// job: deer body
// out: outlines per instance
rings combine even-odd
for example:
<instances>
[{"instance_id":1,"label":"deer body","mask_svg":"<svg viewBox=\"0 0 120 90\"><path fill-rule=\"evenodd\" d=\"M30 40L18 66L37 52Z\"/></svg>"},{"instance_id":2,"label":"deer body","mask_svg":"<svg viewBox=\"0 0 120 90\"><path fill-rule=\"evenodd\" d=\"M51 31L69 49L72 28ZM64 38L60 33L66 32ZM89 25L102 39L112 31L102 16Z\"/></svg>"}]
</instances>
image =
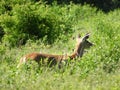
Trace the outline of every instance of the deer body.
<instances>
[{"instance_id":1,"label":"deer body","mask_svg":"<svg viewBox=\"0 0 120 90\"><path fill-rule=\"evenodd\" d=\"M17 67L17 68L23 63L25 63L29 60L35 60L38 64L42 63L42 64L46 63L47 60L47 64L50 64L50 66L54 65L59 64L64 61L70 59L71 60L76 58L77 57L82 57L83 53L84 53L84 49L86 48L90 48L92 45L93 44L86 40L89 38L89 34L87 34L82 38L80 38L80 36L76 39L77 43L74 51L71 55L56 55L48 54L38 53L34 53L28 54L24 56L21 58L19 63Z\"/></svg>"},{"instance_id":2,"label":"deer body","mask_svg":"<svg viewBox=\"0 0 120 90\"><path fill-rule=\"evenodd\" d=\"M58 64L56 63L61 63L61 61L67 59L66 55L54 55L50 54L36 53L30 53L32 54L28 54L23 57L20 59L20 63L18 64L17 69L22 63L26 63L28 60L35 60L38 64L42 63L42 64L46 63L51 65L50 66ZM45 59L46 59L46 60L45 61Z\"/></svg>"}]
</instances>

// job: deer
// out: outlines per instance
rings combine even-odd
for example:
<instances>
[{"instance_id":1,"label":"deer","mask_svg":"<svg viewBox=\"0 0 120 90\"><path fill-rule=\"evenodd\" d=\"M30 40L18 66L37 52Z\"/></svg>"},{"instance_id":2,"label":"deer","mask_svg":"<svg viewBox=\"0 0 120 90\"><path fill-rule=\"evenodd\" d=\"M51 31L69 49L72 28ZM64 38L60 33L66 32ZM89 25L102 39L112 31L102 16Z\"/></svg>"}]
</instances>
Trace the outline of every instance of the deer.
<instances>
[{"instance_id":1,"label":"deer","mask_svg":"<svg viewBox=\"0 0 120 90\"><path fill-rule=\"evenodd\" d=\"M70 55L64 54L66 55L59 55L49 54L34 52L26 55L21 58L18 65L17 66L18 69L21 65L21 64L25 63L30 60L34 60L35 61L40 65L42 62L42 64L47 63L47 65L51 66L49 67L56 65L58 65L60 68L61 63L70 59L71 60L73 60L77 58L78 57L82 57L85 51L85 49L86 49L90 48L93 44L89 41L88 40L88 39L90 35L88 32L84 37L82 37L79 35L77 36L76 41L76 45L74 50L72 54Z\"/></svg>"}]
</instances>

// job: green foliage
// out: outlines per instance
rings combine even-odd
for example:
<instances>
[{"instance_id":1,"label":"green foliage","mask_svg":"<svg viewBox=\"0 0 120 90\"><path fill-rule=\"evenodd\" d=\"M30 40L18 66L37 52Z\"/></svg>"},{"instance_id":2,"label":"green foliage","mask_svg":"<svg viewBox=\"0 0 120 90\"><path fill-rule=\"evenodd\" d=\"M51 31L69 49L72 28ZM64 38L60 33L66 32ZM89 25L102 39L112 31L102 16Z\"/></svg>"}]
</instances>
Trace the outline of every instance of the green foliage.
<instances>
[{"instance_id":1,"label":"green foliage","mask_svg":"<svg viewBox=\"0 0 120 90\"><path fill-rule=\"evenodd\" d=\"M38 3L30 2L26 2L24 5L20 0L18 4L17 1L13 1L17 3L12 3L12 10L8 12L8 10L1 14L0 19L0 25L4 33L1 34L2 40L0 44L0 89L5 90L9 89L10 90L17 89L21 90L26 89L54 90L58 89L63 90L81 90L100 89L104 90L109 89L113 89L118 90L120 87L119 82L120 84L120 29L120 23L119 19L120 15L120 9L107 13L109 14L105 14L99 10L97 13L95 8L91 8L88 6L75 5L73 4L60 6L54 3L54 4L50 6L40 2ZM60 54L67 53L68 55L72 53L72 48L73 50L76 43L71 36L76 36L79 32L81 36L87 33L90 32L91 36L89 37L90 41L94 43L94 46L89 49L87 53L84 54L82 58L77 58L77 61L72 61L61 69L54 67L50 68L45 66L41 66L39 70L36 62L28 62L27 64L23 65L18 69L16 67L19 61L20 57L28 53L34 52L38 52L54 54ZM18 47L11 47L19 45L26 43L24 46ZM45 42L53 44L45 44ZM8 45L12 48L10 48L6 45Z\"/></svg>"},{"instance_id":2,"label":"green foliage","mask_svg":"<svg viewBox=\"0 0 120 90\"><path fill-rule=\"evenodd\" d=\"M55 2L59 4L70 4L71 2L76 4L80 4L83 5L88 4L93 7L96 7L101 10L105 12L108 12L115 9L120 8L120 1L118 0L41 0L48 3L46 4L53 4L51 3Z\"/></svg>"},{"instance_id":3,"label":"green foliage","mask_svg":"<svg viewBox=\"0 0 120 90\"><path fill-rule=\"evenodd\" d=\"M64 7L56 5L56 4L53 6L52 7L43 3L37 2L39 3L26 3L25 5L23 4L15 4L11 11L9 13L3 14L1 16L1 25L5 34L4 34L3 38L3 42L5 42L9 43L9 46L18 46L26 43L26 41L30 39L33 40L43 39L46 38L45 42L50 43L50 44L54 42L58 39L67 40L69 36L71 36L73 31L74 25L78 23L76 22L79 21L74 19L79 18L79 20L83 20L88 17L91 16L93 16L96 9L93 9L88 6L86 6L80 7L73 4L71 4L67 6L65 5ZM75 23L72 23L73 22Z\"/></svg>"},{"instance_id":4,"label":"green foliage","mask_svg":"<svg viewBox=\"0 0 120 90\"><path fill-rule=\"evenodd\" d=\"M66 34L66 38L68 35L68 34L72 32L71 26L71 22L70 22L69 18L68 18L64 19L64 16L62 16L63 11L67 9L65 8L55 6L61 10L56 11L58 10L55 8L52 9L51 7L46 5L37 3L33 4L31 3L27 3L29 4L21 5L16 4L11 12L11 15L7 14L5 14L1 15L1 24L5 33L4 38L3 36L3 41L10 43L10 46L14 46L18 45L23 44L29 39L35 40L38 39L46 37L46 42L49 43L53 43L56 39L60 39L61 37L60 35ZM60 12L61 14L61 15L59 14ZM67 19L67 21L65 20ZM61 16L58 16L59 15Z\"/></svg>"}]
</instances>

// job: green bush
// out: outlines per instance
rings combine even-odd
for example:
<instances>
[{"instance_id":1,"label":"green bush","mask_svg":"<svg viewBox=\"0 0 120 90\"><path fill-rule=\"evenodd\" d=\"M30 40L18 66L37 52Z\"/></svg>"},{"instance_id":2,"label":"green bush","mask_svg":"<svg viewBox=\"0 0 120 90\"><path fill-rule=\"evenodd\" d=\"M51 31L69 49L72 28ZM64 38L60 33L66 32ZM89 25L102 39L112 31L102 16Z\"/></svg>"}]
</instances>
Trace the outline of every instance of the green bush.
<instances>
[{"instance_id":1,"label":"green bush","mask_svg":"<svg viewBox=\"0 0 120 90\"><path fill-rule=\"evenodd\" d=\"M20 3L12 3L12 11L6 11L0 15L0 26L2 29L1 39L2 41L0 44L0 89L7 89L11 90L16 89L39 89L54 90L58 89L65 90L83 90L96 89L94 90L101 89L105 90L108 89L113 89L118 90L120 87L119 82L120 84L120 24L120 11L119 9L106 14L100 11L96 12L96 8L91 8L87 5L83 6L73 4L60 6L55 3L50 6L43 3L26 2L26 4ZM72 61L61 69L54 68L50 68L45 66L41 66L40 69L37 68L38 66L36 62L28 62L27 64L23 65L18 69L16 67L19 61L22 56L28 53L34 52L38 52L54 54L60 54L67 53L69 56L73 52L74 46L77 42L69 36L76 36L79 32L82 36L87 33L91 33L89 40L95 45L84 54L82 58L78 58L74 61ZM10 48L6 45L13 46L17 46L26 43L26 45L19 47L14 47ZM54 43L49 45L42 42L42 40L48 43Z\"/></svg>"},{"instance_id":2,"label":"green bush","mask_svg":"<svg viewBox=\"0 0 120 90\"><path fill-rule=\"evenodd\" d=\"M25 42L29 39L35 40L38 39L46 37L46 42L49 43L53 43L57 38L61 38L59 36L65 33L66 33L66 35L70 33L68 32L72 32L71 27L71 23L65 21L59 16L58 18L58 13L57 13L48 6L46 5L37 3L35 4L27 3L29 4L23 5L15 5L11 13L11 15L7 14L2 15L1 18L2 23L1 24L5 33L4 38L3 36L3 41L10 43L10 46L14 46L18 45L25 44ZM60 10L59 12L61 13L62 11Z\"/></svg>"}]
</instances>

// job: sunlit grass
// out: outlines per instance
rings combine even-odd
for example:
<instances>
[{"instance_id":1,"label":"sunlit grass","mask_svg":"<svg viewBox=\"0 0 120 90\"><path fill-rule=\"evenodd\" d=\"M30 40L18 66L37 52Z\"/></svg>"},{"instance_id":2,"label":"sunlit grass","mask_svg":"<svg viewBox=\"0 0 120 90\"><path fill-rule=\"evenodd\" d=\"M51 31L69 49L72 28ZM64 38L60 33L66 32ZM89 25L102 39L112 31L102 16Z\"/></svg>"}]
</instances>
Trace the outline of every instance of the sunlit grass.
<instances>
[{"instance_id":1,"label":"sunlit grass","mask_svg":"<svg viewBox=\"0 0 120 90\"><path fill-rule=\"evenodd\" d=\"M71 26L74 32L69 36L72 36L68 38L63 35L60 36L65 40L57 40L52 44L51 45L47 44L47 45L43 43L41 39L35 42L29 40L24 46L11 48L6 46L2 43L0 46L0 90L38 90L72 90L119 90L120 86L120 53L120 22L119 20L120 14L118 13L120 10L117 10L106 14L99 12L93 12L89 12L93 9L88 9L88 6L83 6L85 7L74 5L72 5L68 7L73 7L70 12L66 13L67 11L64 11L65 13L61 13L66 15L66 19L65 19L67 24L67 20L74 24ZM91 34L89 40L94 43L94 46L92 47L84 54L82 58L78 58L76 61L71 63L67 66L65 66L61 69L59 69L55 67L50 68L45 66L41 66L39 70L36 62L30 62L29 61L27 65L22 65L21 67L17 69L16 67L19 61L20 57L28 53L35 52L47 53L52 54L68 54L68 55L72 53L75 46L76 41L71 38L75 37L79 32L82 36L83 35L89 32ZM67 10L65 9L68 6L64 6L62 10ZM67 16L68 14L71 18L71 21ZM88 13L86 9L90 10L88 11ZM74 16L75 12L76 14L74 18ZM79 16L79 13L83 13L81 14ZM55 10L55 7L52 8Z\"/></svg>"}]
</instances>

